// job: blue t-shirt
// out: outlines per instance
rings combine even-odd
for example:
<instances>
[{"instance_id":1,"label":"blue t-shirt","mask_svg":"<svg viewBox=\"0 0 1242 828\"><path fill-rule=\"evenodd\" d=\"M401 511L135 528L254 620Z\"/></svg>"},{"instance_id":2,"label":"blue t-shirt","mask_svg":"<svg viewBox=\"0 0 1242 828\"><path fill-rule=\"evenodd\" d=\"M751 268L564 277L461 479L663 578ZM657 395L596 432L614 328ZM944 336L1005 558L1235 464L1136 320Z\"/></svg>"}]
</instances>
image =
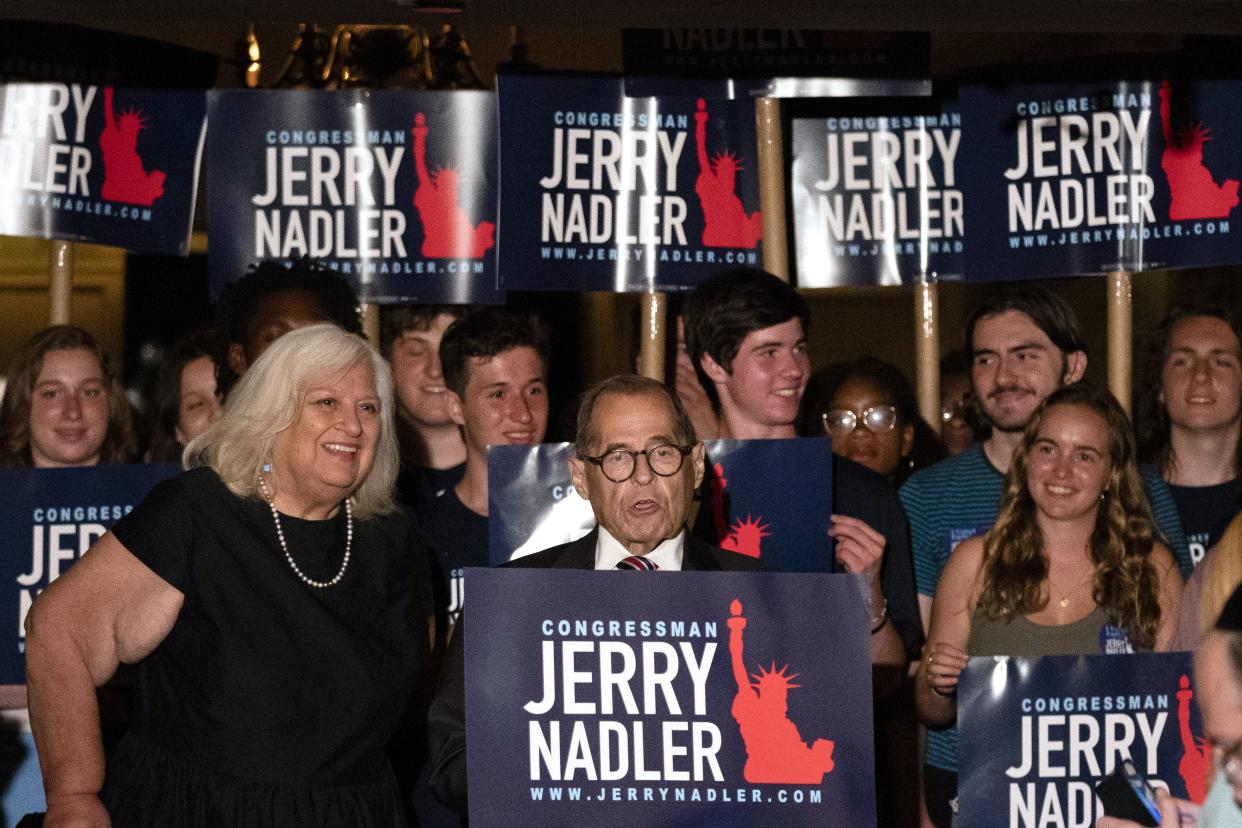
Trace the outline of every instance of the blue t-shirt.
<instances>
[{"instance_id":1,"label":"blue t-shirt","mask_svg":"<svg viewBox=\"0 0 1242 828\"><path fill-rule=\"evenodd\" d=\"M899 494L910 524L916 583L919 594L933 597L941 574L953 549L963 540L984 533L995 523L1002 495L1004 477L987 459L982 443L977 443L968 450L917 472L900 489ZM1175 503L1167 485L1154 468L1143 468L1142 481L1159 532L1172 553L1184 578L1193 568ZM950 728L928 731L926 761L935 767L951 771L956 769L956 731Z\"/></svg>"}]
</instances>

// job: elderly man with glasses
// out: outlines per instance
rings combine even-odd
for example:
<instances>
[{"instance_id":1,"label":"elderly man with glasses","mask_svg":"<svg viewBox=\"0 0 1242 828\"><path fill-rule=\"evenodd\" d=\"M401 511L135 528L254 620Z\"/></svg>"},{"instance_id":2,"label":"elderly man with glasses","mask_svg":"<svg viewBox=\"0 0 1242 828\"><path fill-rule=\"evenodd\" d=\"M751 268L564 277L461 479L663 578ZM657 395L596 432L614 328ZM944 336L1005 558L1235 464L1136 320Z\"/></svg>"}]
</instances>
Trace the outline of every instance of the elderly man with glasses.
<instances>
[{"instance_id":1,"label":"elderly man with glasses","mask_svg":"<svg viewBox=\"0 0 1242 828\"><path fill-rule=\"evenodd\" d=\"M687 533L686 525L694 490L701 484L704 473L704 448L677 397L656 381L624 374L607 379L586 392L579 409L575 459L569 461L575 490L590 501L598 524L596 530L579 540L513 561L513 566L682 570L759 569L757 560L713 547Z\"/></svg>"},{"instance_id":2,"label":"elderly man with glasses","mask_svg":"<svg viewBox=\"0 0 1242 828\"><path fill-rule=\"evenodd\" d=\"M722 570L755 571L762 568L757 560L708 545L685 530L694 491L704 476L704 448L677 396L655 380L623 374L602 381L586 392L579 407L575 458L570 461L574 487L579 494L590 501L598 526L584 538L510 561L508 567L558 568L637 571ZM463 635L455 635L446 655L446 663L429 715L431 785L438 799L464 816L467 796Z\"/></svg>"}]
</instances>

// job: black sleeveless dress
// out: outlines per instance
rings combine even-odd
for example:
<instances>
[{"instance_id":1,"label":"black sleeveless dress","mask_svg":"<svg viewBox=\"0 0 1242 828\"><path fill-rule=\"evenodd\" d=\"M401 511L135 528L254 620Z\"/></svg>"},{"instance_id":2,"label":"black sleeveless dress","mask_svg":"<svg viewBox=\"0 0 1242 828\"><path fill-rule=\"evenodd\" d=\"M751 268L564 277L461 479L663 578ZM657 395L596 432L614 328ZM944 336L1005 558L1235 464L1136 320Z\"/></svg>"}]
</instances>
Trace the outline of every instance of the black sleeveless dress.
<instances>
[{"instance_id":1,"label":"black sleeveless dress","mask_svg":"<svg viewBox=\"0 0 1242 828\"><path fill-rule=\"evenodd\" d=\"M284 558L267 504L235 497L210 469L196 469L158 485L135 511L116 523L112 531L131 553L186 597L170 635L136 668L134 725L109 760L102 799L117 826L399 826L404 814L384 749L397 728L426 652L432 603L427 554L411 522L403 513L355 522L352 558L341 582L321 590L300 581ZM345 541L344 510L330 521L281 519L290 552L304 573L313 580L329 580L341 566Z\"/></svg>"}]
</instances>

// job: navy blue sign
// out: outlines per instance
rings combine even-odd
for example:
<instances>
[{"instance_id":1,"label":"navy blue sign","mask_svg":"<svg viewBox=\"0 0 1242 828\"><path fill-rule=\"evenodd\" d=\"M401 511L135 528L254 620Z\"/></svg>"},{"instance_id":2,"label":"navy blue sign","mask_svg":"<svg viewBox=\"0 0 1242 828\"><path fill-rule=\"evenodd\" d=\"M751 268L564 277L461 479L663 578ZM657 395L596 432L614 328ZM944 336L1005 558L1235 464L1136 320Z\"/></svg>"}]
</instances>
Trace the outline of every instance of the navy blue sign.
<instances>
[{"instance_id":1,"label":"navy blue sign","mask_svg":"<svg viewBox=\"0 0 1242 828\"><path fill-rule=\"evenodd\" d=\"M198 91L153 90L71 83L10 83L0 85L0 234L64 239L111 245L142 252L183 255L187 254L205 123L205 93Z\"/></svg>"},{"instance_id":2,"label":"navy blue sign","mask_svg":"<svg viewBox=\"0 0 1242 828\"><path fill-rule=\"evenodd\" d=\"M964 203L955 163L961 152L961 115L955 103L899 98L845 101L819 105L817 116L793 118L791 185L798 285L804 287L910 284L923 275L945 279L962 279L964 267Z\"/></svg>"},{"instance_id":3,"label":"navy blue sign","mask_svg":"<svg viewBox=\"0 0 1242 828\"><path fill-rule=\"evenodd\" d=\"M467 569L471 598L470 623L465 629L467 733L471 825L586 825L859 826L875 823L870 674L866 622L857 589L849 576L683 572L650 574L557 570Z\"/></svg>"},{"instance_id":4,"label":"navy blue sign","mask_svg":"<svg viewBox=\"0 0 1242 828\"><path fill-rule=\"evenodd\" d=\"M688 290L713 273L730 266L761 266L762 215L759 206L757 144L753 101L696 98L626 98L621 78L550 75L503 75L498 79L502 168L500 286L505 289L611 291Z\"/></svg>"},{"instance_id":5,"label":"navy blue sign","mask_svg":"<svg viewBox=\"0 0 1242 828\"><path fill-rule=\"evenodd\" d=\"M7 630L0 638L0 684L21 684L25 682L24 642L24 618L37 594L73 564L117 520L131 511L155 484L178 473L176 464L138 464L59 469L0 469L0 490L6 491L5 506L0 512L0 538L4 538L0 577L0 629Z\"/></svg>"},{"instance_id":6,"label":"navy blue sign","mask_svg":"<svg viewBox=\"0 0 1242 828\"><path fill-rule=\"evenodd\" d=\"M1205 742L1193 685L1190 653L1135 654L1031 658L973 657L962 675L958 695L959 771L959 810L954 824L960 828L1007 826L1021 828L1053 825L1090 827L1103 812L1093 787L1126 756L1150 782L1179 796L1202 803L1211 769L1211 749Z\"/></svg>"},{"instance_id":7,"label":"navy blue sign","mask_svg":"<svg viewBox=\"0 0 1242 828\"><path fill-rule=\"evenodd\" d=\"M1231 224L1238 215L1238 189L1242 174L1242 110L1236 106L1242 87L1239 81L1172 82L1142 79L1094 83L964 87L960 97L969 151L960 167L972 231L966 267L970 281L980 281L1242 262L1242 243Z\"/></svg>"},{"instance_id":8,"label":"navy blue sign","mask_svg":"<svg viewBox=\"0 0 1242 828\"><path fill-rule=\"evenodd\" d=\"M581 538L591 531L596 523L590 503L578 495L571 478L568 463L575 453L570 442L532 446L491 446L488 451L489 545L491 563L496 564Z\"/></svg>"},{"instance_id":9,"label":"navy blue sign","mask_svg":"<svg viewBox=\"0 0 1242 828\"><path fill-rule=\"evenodd\" d=\"M496 179L495 98L488 92L365 91L246 91L211 92L208 144L209 223L212 236L209 263L213 296L256 260L311 257L346 276L363 301L477 303L502 301L495 288L497 186Z\"/></svg>"},{"instance_id":10,"label":"navy blue sign","mask_svg":"<svg viewBox=\"0 0 1242 828\"><path fill-rule=\"evenodd\" d=\"M832 545L827 532L831 510L831 448L827 438L771 440L706 440L706 474L697 519L693 516L695 534L714 545L759 559L771 570L795 572L825 572L831 569ZM499 446L489 449L489 525L491 561L496 564L583 537L596 525L590 504L574 490L566 462L574 455L571 443L534 446Z\"/></svg>"}]
</instances>

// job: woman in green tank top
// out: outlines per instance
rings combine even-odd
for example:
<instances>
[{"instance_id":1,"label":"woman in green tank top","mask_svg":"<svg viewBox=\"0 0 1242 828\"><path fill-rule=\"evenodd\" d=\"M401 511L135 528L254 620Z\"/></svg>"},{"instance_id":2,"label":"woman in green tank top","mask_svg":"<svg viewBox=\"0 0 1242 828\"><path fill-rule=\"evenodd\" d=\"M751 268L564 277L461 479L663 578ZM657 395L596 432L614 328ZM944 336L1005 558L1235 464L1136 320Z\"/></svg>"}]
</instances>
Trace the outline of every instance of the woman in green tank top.
<instances>
[{"instance_id":1,"label":"woman in green tank top","mask_svg":"<svg viewBox=\"0 0 1242 828\"><path fill-rule=\"evenodd\" d=\"M916 682L916 701L920 716L929 727L944 727L955 722L957 678L971 655L1048 655L1118 653L1167 648L1173 632L1182 582L1170 551L1156 538L1135 460L1134 440L1127 416L1110 393L1077 383L1051 394L1028 425L1007 477L997 523L987 534L962 542L953 552L937 587L927 644Z\"/></svg>"}]
</instances>

